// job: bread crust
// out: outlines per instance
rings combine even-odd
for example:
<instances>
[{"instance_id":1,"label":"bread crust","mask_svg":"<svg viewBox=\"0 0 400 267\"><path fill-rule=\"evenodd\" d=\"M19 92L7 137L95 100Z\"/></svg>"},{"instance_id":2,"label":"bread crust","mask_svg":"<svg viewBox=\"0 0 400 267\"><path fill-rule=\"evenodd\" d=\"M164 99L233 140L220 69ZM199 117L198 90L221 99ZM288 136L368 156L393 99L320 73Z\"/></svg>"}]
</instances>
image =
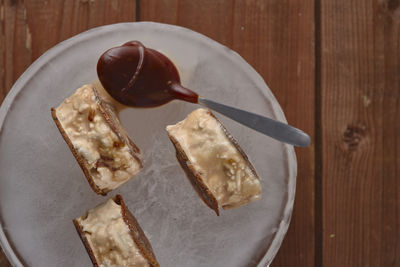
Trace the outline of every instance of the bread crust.
<instances>
[{"instance_id":1,"label":"bread crust","mask_svg":"<svg viewBox=\"0 0 400 267\"><path fill-rule=\"evenodd\" d=\"M115 196L114 200L116 203L121 205L122 209L122 215L123 219L128 226L130 234L136 245L148 262L154 267L158 267L160 266L156 258L152 247L150 243L142 229L136 219L132 214L128 208L123 200L122 196L118 194Z\"/></svg>"},{"instance_id":2,"label":"bread crust","mask_svg":"<svg viewBox=\"0 0 400 267\"><path fill-rule=\"evenodd\" d=\"M87 161L81 156L78 154L70 139L66 133L59 120L56 114L56 109L51 107L51 111L52 117L55 123L63 138L67 144L76 160L81 168L86 178L94 192L100 195L106 195L107 193L96 185L92 177L89 172Z\"/></svg>"},{"instance_id":3,"label":"bread crust","mask_svg":"<svg viewBox=\"0 0 400 267\"><path fill-rule=\"evenodd\" d=\"M160 266L156 258L152 247L149 241L145 235L142 229L135 218L129 210L124 201L121 195L116 195L113 199L115 203L121 206L121 211L123 220L129 229L129 234L144 258L145 258L152 267L158 267ZM74 218L73 222L78 234L84 245L87 251L92 262L93 266L97 267L98 263L91 247L81 226L78 221Z\"/></svg>"},{"instance_id":4,"label":"bread crust","mask_svg":"<svg viewBox=\"0 0 400 267\"><path fill-rule=\"evenodd\" d=\"M103 100L94 86L92 88L95 99L96 104L102 116L112 131L117 135L121 142L125 144L129 148L129 152L135 160L139 163L140 169L144 167L140 157L140 149L136 145L129 137L125 130L122 126L117 115L115 108L109 103ZM51 109L51 114L54 121L63 138L67 144L75 158L82 170L93 191L98 194L104 196L112 190L107 190L99 188L96 184L89 170L89 165L85 158L79 155L76 150L67 134L63 128L61 123L58 118L56 112L56 110L53 106Z\"/></svg>"},{"instance_id":5,"label":"bread crust","mask_svg":"<svg viewBox=\"0 0 400 267\"><path fill-rule=\"evenodd\" d=\"M175 137L167 133L174 146L176 150L176 157L181 166L192 185L195 190L206 205L216 212L217 216L219 216L219 211L218 204L217 200L204 182L202 178L200 173L196 171L193 165L182 148L180 144Z\"/></svg>"},{"instance_id":6,"label":"bread crust","mask_svg":"<svg viewBox=\"0 0 400 267\"><path fill-rule=\"evenodd\" d=\"M82 227L80 226L79 222L75 219L73 219L73 223L79 236L85 247L94 267L98 267L98 262L97 264L96 258L90 245L86 237Z\"/></svg>"},{"instance_id":7,"label":"bread crust","mask_svg":"<svg viewBox=\"0 0 400 267\"><path fill-rule=\"evenodd\" d=\"M216 212L217 216L219 216L219 206L217 200L211 191L204 182L201 173L197 172L183 149L177 139L168 132L168 136L174 146L176 150L176 157L181 166L185 173L195 190L206 205ZM213 117L217 122L232 145L236 148L248 165L253 175L258 179L259 179L254 167L249 160L248 157L239 145L238 143L225 127L215 116L211 111L207 110L207 113ZM222 207L225 209L230 207Z\"/></svg>"},{"instance_id":8,"label":"bread crust","mask_svg":"<svg viewBox=\"0 0 400 267\"><path fill-rule=\"evenodd\" d=\"M247 155L240 146L237 141L230 133L217 117L210 111L208 109L208 113L216 120L228 139L230 140L231 144L233 144L243 158L246 162L246 163L249 167L253 175L259 180L259 177L254 167L250 161Z\"/></svg>"}]
</instances>

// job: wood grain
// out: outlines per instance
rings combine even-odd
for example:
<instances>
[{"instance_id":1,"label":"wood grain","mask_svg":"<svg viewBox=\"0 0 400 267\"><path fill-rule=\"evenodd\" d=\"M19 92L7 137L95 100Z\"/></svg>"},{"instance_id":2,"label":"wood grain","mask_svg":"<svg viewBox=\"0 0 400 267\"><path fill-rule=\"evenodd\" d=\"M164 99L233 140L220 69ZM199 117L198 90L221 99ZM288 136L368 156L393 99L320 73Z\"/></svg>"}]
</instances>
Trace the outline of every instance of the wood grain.
<instances>
[{"instance_id":1,"label":"wood grain","mask_svg":"<svg viewBox=\"0 0 400 267\"><path fill-rule=\"evenodd\" d=\"M0 46L0 62L3 66L0 70L0 100L3 99L15 81L25 70L31 63L47 50L56 44L72 36L91 28L102 25L128 21L135 21L136 17L136 5L135 1L117 0L108 1L104 0L72 0L32 1L2 0L0 5L1 21Z\"/></svg>"},{"instance_id":2,"label":"wood grain","mask_svg":"<svg viewBox=\"0 0 400 267\"><path fill-rule=\"evenodd\" d=\"M1 248L0 250L0 267L11 267L11 266L6 257L3 251L2 250Z\"/></svg>"},{"instance_id":3,"label":"wood grain","mask_svg":"<svg viewBox=\"0 0 400 267\"><path fill-rule=\"evenodd\" d=\"M68 38L93 27L120 22L136 21L136 2L124 0L45 0L24 1L12 0L0 0L0 21L1 25L0 38L0 103L1 103L15 81L26 69L33 61L54 45ZM10 266L4 254L0 251L0 267Z\"/></svg>"},{"instance_id":4,"label":"wood grain","mask_svg":"<svg viewBox=\"0 0 400 267\"><path fill-rule=\"evenodd\" d=\"M381 0L339 0L333 1L321 0L321 82L322 100L323 200L322 266L400 266L400 100L400 34L399 30L400 14L400 2Z\"/></svg>"},{"instance_id":5,"label":"wood grain","mask_svg":"<svg viewBox=\"0 0 400 267\"><path fill-rule=\"evenodd\" d=\"M307 131L313 138L314 128L314 6L312 0L298 1L265 0L261 1L210 1L162 1L152 0L150 1L140 1L140 20L149 20L184 26L204 34L233 49L241 54L263 77L268 83L282 107L290 123ZM298 178L295 207L290 228L282 247L272 266L314 266L314 150L313 145L310 149L297 149L298 163Z\"/></svg>"}]
</instances>

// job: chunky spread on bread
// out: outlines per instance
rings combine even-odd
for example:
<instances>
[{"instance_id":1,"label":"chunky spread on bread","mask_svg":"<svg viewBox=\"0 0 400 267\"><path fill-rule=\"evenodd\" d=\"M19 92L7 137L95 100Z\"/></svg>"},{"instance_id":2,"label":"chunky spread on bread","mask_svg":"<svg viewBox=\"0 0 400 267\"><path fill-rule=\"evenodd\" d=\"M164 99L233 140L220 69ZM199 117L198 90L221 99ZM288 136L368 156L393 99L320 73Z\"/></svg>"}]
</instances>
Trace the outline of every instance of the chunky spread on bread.
<instances>
[{"instance_id":1,"label":"chunky spread on bread","mask_svg":"<svg viewBox=\"0 0 400 267\"><path fill-rule=\"evenodd\" d=\"M218 202L218 205L224 208L234 208L254 200L261 198L261 184L253 169L247 160L239 150L237 146L218 120L207 110L203 109L197 109L187 116L187 118L175 125L171 125L167 127L168 134L176 139L185 154L193 167L210 190Z\"/></svg>"},{"instance_id":2,"label":"chunky spread on bread","mask_svg":"<svg viewBox=\"0 0 400 267\"><path fill-rule=\"evenodd\" d=\"M129 229L123 218L121 206L116 203L113 199L109 199L108 201L88 211L86 215L76 219L80 226L87 240L99 266L119 266L142 267L146 267L151 266L141 253L130 234Z\"/></svg>"},{"instance_id":3,"label":"chunky spread on bread","mask_svg":"<svg viewBox=\"0 0 400 267\"><path fill-rule=\"evenodd\" d=\"M130 149L119 137L110 126L99 109L93 85L85 85L77 90L73 95L63 101L56 110L56 115L60 123L78 154L85 159L88 166L88 171L94 182L100 189L107 191L113 190L125 182L138 173L141 168L140 162L130 153Z\"/></svg>"}]
</instances>

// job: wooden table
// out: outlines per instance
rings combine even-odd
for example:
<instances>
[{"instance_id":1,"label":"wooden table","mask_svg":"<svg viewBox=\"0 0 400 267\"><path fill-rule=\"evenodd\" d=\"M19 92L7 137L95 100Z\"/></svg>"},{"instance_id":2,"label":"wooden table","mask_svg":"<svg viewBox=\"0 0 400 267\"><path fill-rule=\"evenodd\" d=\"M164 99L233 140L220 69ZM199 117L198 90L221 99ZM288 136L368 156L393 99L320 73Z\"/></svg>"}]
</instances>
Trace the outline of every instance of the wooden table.
<instances>
[{"instance_id":1,"label":"wooden table","mask_svg":"<svg viewBox=\"0 0 400 267\"><path fill-rule=\"evenodd\" d=\"M400 0L388 0L214 0L135 0L75 0L35 1L1 0L0 13L1 26L0 37L0 103L15 81L35 59L57 43L85 30L101 25L129 21L155 21L185 26L208 36L239 52L265 79L281 105L290 123L308 132L314 140L310 148L296 150L298 161L297 193L290 229L272 266L400 266ZM8 266L7 261L0 251L0 266Z\"/></svg>"}]
</instances>

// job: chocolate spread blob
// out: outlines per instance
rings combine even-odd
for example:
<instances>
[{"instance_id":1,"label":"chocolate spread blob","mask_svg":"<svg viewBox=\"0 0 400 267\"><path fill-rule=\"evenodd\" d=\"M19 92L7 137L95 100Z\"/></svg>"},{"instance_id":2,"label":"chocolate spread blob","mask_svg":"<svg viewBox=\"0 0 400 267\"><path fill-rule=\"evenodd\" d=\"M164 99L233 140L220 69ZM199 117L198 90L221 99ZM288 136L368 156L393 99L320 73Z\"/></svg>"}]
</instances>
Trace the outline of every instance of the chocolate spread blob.
<instances>
[{"instance_id":1,"label":"chocolate spread blob","mask_svg":"<svg viewBox=\"0 0 400 267\"><path fill-rule=\"evenodd\" d=\"M157 51L143 46L143 44L137 41L131 41L120 46L112 48L106 51L100 58L97 65L97 71L99 79L106 91L116 100L122 104L134 107L156 107L167 103L175 99L183 100L188 102L197 103L198 95L194 92L182 86L181 87L179 74L173 63L164 55Z\"/></svg>"}]
</instances>

